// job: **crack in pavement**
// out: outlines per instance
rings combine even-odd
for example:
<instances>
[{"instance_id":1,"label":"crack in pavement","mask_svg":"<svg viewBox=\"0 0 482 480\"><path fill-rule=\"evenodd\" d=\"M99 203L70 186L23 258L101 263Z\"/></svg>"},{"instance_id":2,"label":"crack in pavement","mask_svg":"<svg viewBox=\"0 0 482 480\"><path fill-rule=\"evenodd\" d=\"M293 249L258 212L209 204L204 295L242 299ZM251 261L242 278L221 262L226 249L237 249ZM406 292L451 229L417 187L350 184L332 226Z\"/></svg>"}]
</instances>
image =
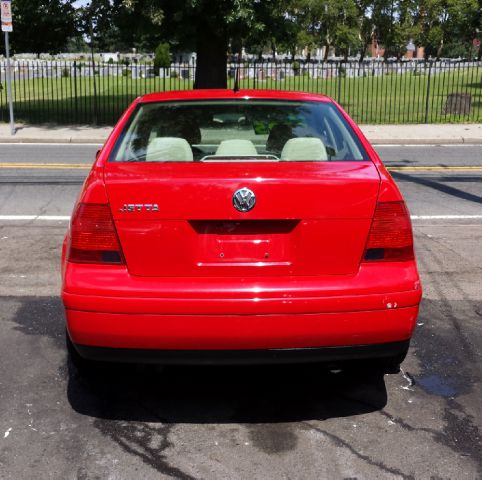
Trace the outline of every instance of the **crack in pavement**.
<instances>
[{"instance_id":1,"label":"crack in pavement","mask_svg":"<svg viewBox=\"0 0 482 480\"><path fill-rule=\"evenodd\" d=\"M157 427L153 427L145 423L118 421L113 420L95 419L94 426L103 434L119 445L126 453L136 456L160 473L181 480L196 480L196 478L171 465L167 460L164 452L173 444L167 439L174 425L172 424L166 424Z\"/></svg>"},{"instance_id":2,"label":"crack in pavement","mask_svg":"<svg viewBox=\"0 0 482 480\"><path fill-rule=\"evenodd\" d=\"M302 422L306 425L311 429L316 431L327 437L338 447L348 449L348 450L366 463L376 467L385 472L388 473L399 476L405 480L415 480L415 477L411 474L406 474L400 470L396 468L387 466L382 462L374 460L370 456L357 451L355 448L346 441L339 437L322 429L315 426L309 422Z\"/></svg>"}]
</instances>

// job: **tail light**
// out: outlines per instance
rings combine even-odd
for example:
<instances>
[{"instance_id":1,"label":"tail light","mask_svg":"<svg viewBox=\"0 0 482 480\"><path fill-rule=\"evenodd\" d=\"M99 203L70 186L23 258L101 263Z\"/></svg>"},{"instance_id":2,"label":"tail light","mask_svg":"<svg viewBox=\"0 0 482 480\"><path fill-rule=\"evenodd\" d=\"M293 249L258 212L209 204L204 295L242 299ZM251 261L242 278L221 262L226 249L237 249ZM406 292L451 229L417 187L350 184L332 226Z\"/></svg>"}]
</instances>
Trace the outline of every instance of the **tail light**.
<instances>
[{"instance_id":1,"label":"tail light","mask_svg":"<svg viewBox=\"0 0 482 480\"><path fill-rule=\"evenodd\" d=\"M80 203L74 213L71 224L69 257L68 258L69 262L82 263L119 264L124 264L122 252L113 221L109 206L106 204L94 204Z\"/></svg>"},{"instance_id":2,"label":"tail light","mask_svg":"<svg viewBox=\"0 0 482 480\"><path fill-rule=\"evenodd\" d=\"M403 201L397 201L393 202L381 202L377 204L368 239L364 257L364 261L405 261L414 259L412 231L410 217L407 209Z\"/></svg>"}]
</instances>

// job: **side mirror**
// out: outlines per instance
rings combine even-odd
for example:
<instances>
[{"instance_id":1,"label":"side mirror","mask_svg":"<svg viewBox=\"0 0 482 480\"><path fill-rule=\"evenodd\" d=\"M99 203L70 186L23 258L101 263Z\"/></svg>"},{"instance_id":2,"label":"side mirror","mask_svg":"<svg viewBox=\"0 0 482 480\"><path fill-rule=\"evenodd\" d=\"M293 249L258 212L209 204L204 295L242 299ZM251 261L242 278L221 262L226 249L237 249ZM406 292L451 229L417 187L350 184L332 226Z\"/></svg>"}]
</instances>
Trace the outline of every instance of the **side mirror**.
<instances>
[{"instance_id":1,"label":"side mirror","mask_svg":"<svg viewBox=\"0 0 482 480\"><path fill-rule=\"evenodd\" d=\"M102 151L102 149L98 149L100 150L97 150L95 158L97 159L95 160L97 160Z\"/></svg>"}]
</instances>

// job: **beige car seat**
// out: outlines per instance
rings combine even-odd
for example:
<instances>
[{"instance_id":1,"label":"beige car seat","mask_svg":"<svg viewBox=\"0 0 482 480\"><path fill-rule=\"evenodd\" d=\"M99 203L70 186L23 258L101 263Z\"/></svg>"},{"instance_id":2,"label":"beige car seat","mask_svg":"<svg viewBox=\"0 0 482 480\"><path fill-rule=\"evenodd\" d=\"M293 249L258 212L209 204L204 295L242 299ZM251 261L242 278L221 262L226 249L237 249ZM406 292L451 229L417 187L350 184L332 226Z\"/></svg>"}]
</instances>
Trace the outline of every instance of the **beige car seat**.
<instances>
[{"instance_id":1,"label":"beige car seat","mask_svg":"<svg viewBox=\"0 0 482 480\"><path fill-rule=\"evenodd\" d=\"M215 156L257 156L258 154L255 146L252 141L243 139L233 139L229 140L223 140L218 147Z\"/></svg>"},{"instance_id":2,"label":"beige car seat","mask_svg":"<svg viewBox=\"0 0 482 480\"><path fill-rule=\"evenodd\" d=\"M156 137L149 142L146 154L146 162L174 161L177 162L193 162L193 154L190 145L184 138L172 137Z\"/></svg>"},{"instance_id":3,"label":"beige car seat","mask_svg":"<svg viewBox=\"0 0 482 480\"><path fill-rule=\"evenodd\" d=\"M287 141L282 150L280 159L283 161L327 161L328 157L326 149L323 143L319 138L313 137L300 137L296 138L293 138Z\"/></svg>"}]
</instances>

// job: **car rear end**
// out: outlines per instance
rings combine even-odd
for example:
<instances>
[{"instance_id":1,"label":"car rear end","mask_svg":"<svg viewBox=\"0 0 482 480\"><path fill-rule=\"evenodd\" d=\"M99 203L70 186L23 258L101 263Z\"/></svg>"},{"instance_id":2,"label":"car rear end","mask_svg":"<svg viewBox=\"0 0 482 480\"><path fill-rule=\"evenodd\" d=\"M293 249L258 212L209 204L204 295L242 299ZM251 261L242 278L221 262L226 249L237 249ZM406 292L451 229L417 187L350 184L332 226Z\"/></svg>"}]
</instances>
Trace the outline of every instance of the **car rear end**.
<instances>
[{"instance_id":1,"label":"car rear end","mask_svg":"<svg viewBox=\"0 0 482 480\"><path fill-rule=\"evenodd\" d=\"M410 217L397 187L356 126L336 104L325 97L290 93L209 91L196 93L149 96L135 102L122 118L93 167L74 210L64 249L62 295L66 311L68 335L77 353L91 359L192 363L335 360L367 358L403 359L415 324L422 293L414 257Z\"/></svg>"}]
</instances>

